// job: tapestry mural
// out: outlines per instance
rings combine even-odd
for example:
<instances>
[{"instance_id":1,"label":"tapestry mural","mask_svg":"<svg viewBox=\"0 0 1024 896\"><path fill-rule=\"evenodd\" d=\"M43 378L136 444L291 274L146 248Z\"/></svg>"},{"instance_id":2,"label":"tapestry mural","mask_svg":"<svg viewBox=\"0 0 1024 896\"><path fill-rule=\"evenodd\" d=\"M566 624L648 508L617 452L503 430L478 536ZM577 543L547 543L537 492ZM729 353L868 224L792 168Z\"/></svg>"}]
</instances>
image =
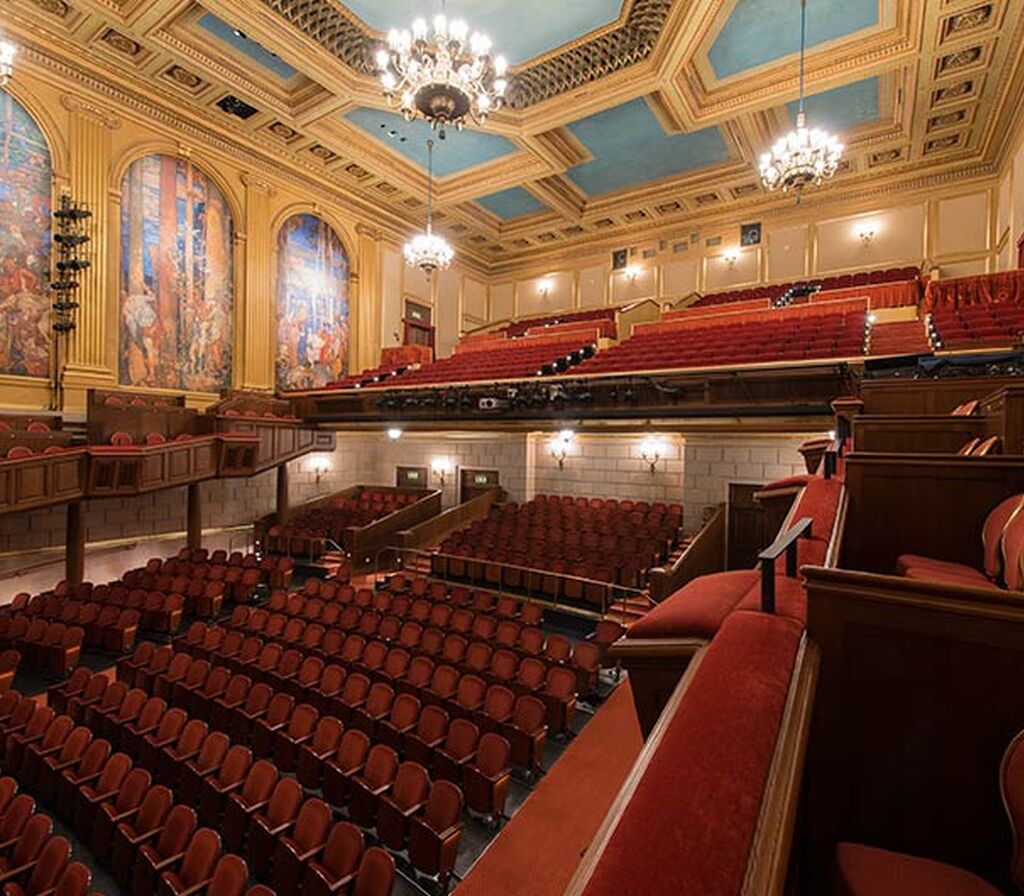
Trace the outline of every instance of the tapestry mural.
<instances>
[{"instance_id":1,"label":"tapestry mural","mask_svg":"<svg viewBox=\"0 0 1024 896\"><path fill-rule=\"evenodd\" d=\"M49 377L50 320L47 290L51 233L51 162L49 150L42 132L24 108L5 92L0 91L0 373L40 377Z\"/></svg>"},{"instance_id":2,"label":"tapestry mural","mask_svg":"<svg viewBox=\"0 0 1024 896\"><path fill-rule=\"evenodd\" d=\"M277 296L278 344L276 363L276 384L281 391L320 388L346 374L348 362L348 259L339 237L327 223L312 214L298 214L286 220L279 232Z\"/></svg>"},{"instance_id":3,"label":"tapestry mural","mask_svg":"<svg viewBox=\"0 0 1024 896\"><path fill-rule=\"evenodd\" d=\"M121 303L120 382L126 385L215 392L230 386L233 306L232 217L224 195L206 175L187 160L157 153L133 162L121 185Z\"/></svg>"}]
</instances>

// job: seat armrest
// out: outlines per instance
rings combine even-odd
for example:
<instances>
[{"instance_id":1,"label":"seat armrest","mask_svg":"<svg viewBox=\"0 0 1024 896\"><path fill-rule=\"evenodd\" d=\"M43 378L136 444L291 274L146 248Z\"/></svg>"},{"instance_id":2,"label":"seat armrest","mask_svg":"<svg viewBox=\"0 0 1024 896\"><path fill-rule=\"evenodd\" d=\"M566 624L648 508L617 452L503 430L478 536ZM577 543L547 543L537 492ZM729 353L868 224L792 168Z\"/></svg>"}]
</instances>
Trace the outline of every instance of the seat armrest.
<instances>
[{"instance_id":1,"label":"seat armrest","mask_svg":"<svg viewBox=\"0 0 1024 896\"><path fill-rule=\"evenodd\" d=\"M63 749L63 745L59 745L45 750L37 750L35 751L40 758L46 757L57 754Z\"/></svg>"},{"instance_id":2,"label":"seat armrest","mask_svg":"<svg viewBox=\"0 0 1024 896\"><path fill-rule=\"evenodd\" d=\"M184 851L173 855L165 859L153 866L153 870L158 873L168 868L184 858L185 853Z\"/></svg>"},{"instance_id":3,"label":"seat armrest","mask_svg":"<svg viewBox=\"0 0 1024 896\"><path fill-rule=\"evenodd\" d=\"M133 846L137 846L145 843L145 842L154 838L161 834L164 828L163 825L150 831L138 835L134 837L125 837L128 843Z\"/></svg>"},{"instance_id":4,"label":"seat armrest","mask_svg":"<svg viewBox=\"0 0 1024 896\"><path fill-rule=\"evenodd\" d=\"M271 835L276 837L293 827L295 822L292 820L283 823L275 828L266 828L265 830Z\"/></svg>"},{"instance_id":5,"label":"seat armrest","mask_svg":"<svg viewBox=\"0 0 1024 896\"><path fill-rule=\"evenodd\" d=\"M83 778L77 778L72 781L75 787L80 789L81 787L99 779L101 775L102 771L98 771L93 774L87 776Z\"/></svg>"},{"instance_id":6,"label":"seat armrest","mask_svg":"<svg viewBox=\"0 0 1024 896\"><path fill-rule=\"evenodd\" d=\"M24 873L33 869L38 863L38 858L17 868L10 869L0 874L0 886L1 886L16 879Z\"/></svg>"},{"instance_id":7,"label":"seat armrest","mask_svg":"<svg viewBox=\"0 0 1024 896\"><path fill-rule=\"evenodd\" d=\"M198 883L191 887L176 892L175 896L193 896L206 888L210 883L213 877Z\"/></svg>"}]
</instances>

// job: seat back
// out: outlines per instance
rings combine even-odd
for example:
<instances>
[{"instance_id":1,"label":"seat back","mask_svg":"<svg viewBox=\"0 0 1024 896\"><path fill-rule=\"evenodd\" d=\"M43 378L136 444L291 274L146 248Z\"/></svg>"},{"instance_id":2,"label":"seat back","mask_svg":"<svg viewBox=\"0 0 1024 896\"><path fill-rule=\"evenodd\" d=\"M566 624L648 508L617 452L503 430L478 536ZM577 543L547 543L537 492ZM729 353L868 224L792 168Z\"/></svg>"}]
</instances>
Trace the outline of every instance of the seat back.
<instances>
[{"instance_id":1,"label":"seat back","mask_svg":"<svg viewBox=\"0 0 1024 896\"><path fill-rule=\"evenodd\" d=\"M201 828L194 833L186 849L178 874L179 878L185 889L190 889L210 879L221 852L221 837L211 828Z\"/></svg>"},{"instance_id":2,"label":"seat back","mask_svg":"<svg viewBox=\"0 0 1024 896\"><path fill-rule=\"evenodd\" d=\"M167 814L165 823L156 844L155 849L161 860L184 851L196 828L197 818L195 811L190 807L178 803Z\"/></svg>"},{"instance_id":3,"label":"seat back","mask_svg":"<svg viewBox=\"0 0 1024 896\"><path fill-rule=\"evenodd\" d=\"M493 778L509 768L510 757L511 753L509 742L503 737L494 733L487 732L480 739L476 759L476 766L487 778Z\"/></svg>"},{"instance_id":4,"label":"seat back","mask_svg":"<svg viewBox=\"0 0 1024 896\"><path fill-rule=\"evenodd\" d=\"M81 862L75 861L66 866L58 879L52 896L87 896L91 883L91 873L87 866Z\"/></svg>"},{"instance_id":5,"label":"seat back","mask_svg":"<svg viewBox=\"0 0 1024 896\"><path fill-rule=\"evenodd\" d=\"M222 732L216 731L207 735L203 742L195 762L198 769L205 772L219 767L223 762L230 747L230 742L227 736Z\"/></svg>"},{"instance_id":6,"label":"seat back","mask_svg":"<svg viewBox=\"0 0 1024 896\"><path fill-rule=\"evenodd\" d=\"M115 814L119 815L139 807L152 785L152 777L149 771L143 768L133 768L125 778L121 787L118 791L114 802Z\"/></svg>"},{"instance_id":7,"label":"seat back","mask_svg":"<svg viewBox=\"0 0 1024 896\"><path fill-rule=\"evenodd\" d=\"M277 827L296 818L303 796L302 787L292 778L282 778L276 784L270 797L266 812L267 819L272 827Z\"/></svg>"},{"instance_id":8,"label":"seat back","mask_svg":"<svg viewBox=\"0 0 1024 896\"><path fill-rule=\"evenodd\" d=\"M30 794L19 794L11 800L0 820L0 842L6 842L20 835L35 810L35 800Z\"/></svg>"},{"instance_id":9,"label":"seat back","mask_svg":"<svg viewBox=\"0 0 1024 896\"><path fill-rule=\"evenodd\" d=\"M428 774L425 768L417 762L407 761L400 764L395 775L391 796L396 805L403 810L407 810L425 801L429 790L430 783Z\"/></svg>"},{"instance_id":10,"label":"seat back","mask_svg":"<svg viewBox=\"0 0 1024 896\"><path fill-rule=\"evenodd\" d=\"M373 789L377 789L386 785L394 780L399 764L397 753L391 747L381 744L376 744L369 750L363 776Z\"/></svg>"},{"instance_id":11,"label":"seat back","mask_svg":"<svg viewBox=\"0 0 1024 896\"><path fill-rule=\"evenodd\" d=\"M529 695L524 695L517 698L513 712L513 724L516 728L529 734L533 734L544 725L546 717L546 709L544 703L538 699Z\"/></svg>"},{"instance_id":12,"label":"seat back","mask_svg":"<svg viewBox=\"0 0 1024 896\"><path fill-rule=\"evenodd\" d=\"M370 740L365 733L356 729L348 729L343 735L336 754L335 761L339 768L346 772L364 765L370 748Z\"/></svg>"},{"instance_id":13,"label":"seat back","mask_svg":"<svg viewBox=\"0 0 1024 896\"><path fill-rule=\"evenodd\" d=\"M179 756L194 753L205 741L209 731L207 723L197 719L192 719L185 724L180 733L174 749Z\"/></svg>"},{"instance_id":14,"label":"seat back","mask_svg":"<svg viewBox=\"0 0 1024 896\"><path fill-rule=\"evenodd\" d=\"M40 744L40 749L44 751L56 749L65 743L74 727L74 723L70 716L62 715L54 717L46 729Z\"/></svg>"},{"instance_id":15,"label":"seat back","mask_svg":"<svg viewBox=\"0 0 1024 896\"><path fill-rule=\"evenodd\" d=\"M274 764L266 760L259 760L250 767L241 791L241 798L247 805L251 806L269 798L278 780L278 771Z\"/></svg>"},{"instance_id":16,"label":"seat back","mask_svg":"<svg viewBox=\"0 0 1024 896\"><path fill-rule=\"evenodd\" d=\"M383 849L379 847L371 847L363 854L353 891L353 896L389 896L394 886L395 868L394 859Z\"/></svg>"},{"instance_id":17,"label":"seat back","mask_svg":"<svg viewBox=\"0 0 1024 896\"><path fill-rule=\"evenodd\" d=\"M273 726L278 726L285 723L292 714L295 702L294 697L283 692L277 692L269 702L265 719L267 724Z\"/></svg>"},{"instance_id":18,"label":"seat back","mask_svg":"<svg viewBox=\"0 0 1024 896\"><path fill-rule=\"evenodd\" d=\"M574 693L576 685L576 676L569 668L554 666L548 670L545 686L546 693L559 699L566 699Z\"/></svg>"},{"instance_id":19,"label":"seat back","mask_svg":"<svg viewBox=\"0 0 1024 896\"><path fill-rule=\"evenodd\" d=\"M146 730L158 725L162 720L167 710L167 705L166 701L158 697L150 697L144 704L138 715L136 725L139 730Z\"/></svg>"},{"instance_id":20,"label":"seat back","mask_svg":"<svg viewBox=\"0 0 1024 896\"><path fill-rule=\"evenodd\" d=\"M304 802L299 812L291 837L304 853L316 847L325 843L331 824L333 815L330 806L322 800L317 798L310 798Z\"/></svg>"},{"instance_id":21,"label":"seat back","mask_svg":"<svg viewBox=\"0 0 1024 896\"><path fill-rule=\"evenodd\" d=\"M320 862L329 872L335 880L340 879L354 873L357 868L365 847L364 836L357 826L348 821L340 821L331 828Z\"/></svg>"},{"instance_id":22,"label":"seat back","mask_svg":"<svg viewBox=\"0 0 1024 896\"><path fill-rule=\"evenodd\" d=\"M479 731L476 725L466 719L456 718L451 724L447 733L443 749L444 753L456 759L461 759L471 754L475 751L479 737Z\"/></svg>"},{"instance_id":23,"label":"seat back","mask_svg":"<svg viewBox=\"0 0 1024 896\"><path fill-rule=\"evenodd\" d=\"M1021 507L1016 510L1007 523L1003 531L1002 542L1002 548L1004 563L1004 577L1007 587L1012 590L1024 590L1024 502Z\"/></svg>"},{"instance_id":24,"label":"seat back","mask_svg":"<svg viewBox=\"0 0 1024 896\"><path fill-rule=\"evenodd\" d=\"M110 756L112 749L110 742L104 739L98 739L92 741L86 749L75 771L76 777L83 778L92 776L102 769Z\"/></svg>"},{"instance_id":25,"label":"seat back","mask_svg":"<svg viewBox=\"0 0 1024 896\"><path fill-rule=\"evenodd\" d=\"M240 744L236 744L229 749L217 774L218 782L225 787L241 782L246 776L253 762L252 753L250 749Z\"/></svg>"},{"instance_id":26,"label":"seat back","mask_svg":"<svg viewBox=\"0 0 1024 896\"><path fill-rule=\"evenodd\" d=\"M248 715L253 715L262 711L268 707L274 695L273 689L265 683L261 682L253 685L249 691L243 709L244 713Z\"/></svg>"},{"instance_id":27,"label":"seat back","mask_svg":"<svg viewBox=\"0 0 1024 896\"><path fill-rule=\"evenodd\" d=\"M439 832L446 830L456 824L461 817L463 806L463 797L461 789L451 782L444 780L438 780L432 783L424 815L426 820L430 827Z\"/></svg>"},{"instance_id":28,"label":"seat back","mask_svg":"<svg viewBox=\"0 0 1024 896\"><path fill-rule=\"evenodd\" d=\"M104 766L95 786L95 791L100 794L110 793L120 788L132 767L132 761L127 754L119 752L112 755Z\"/></svg>"},{"instance_id":29,"label":"seat back","mask_svg":"<svg viewBox=\"0 0 1024 896\"><path fill-rule=\"evenodd\" d=\"M414 724L419 716L421 709L421 704L418 698L410 694L400 693L395 699L390 711L389 722L396 729L400 731L405 729Z\"/></svg>"},{"instance_id":30,"label":"seat back","mask_svg":"<svg viewBox=\"0 0 1024 896\"><path fill-rule=\"evenodd\" d=\"M220 857L213 871L210 883L206 890L207 896L241 896L245 888L249 873L247 864L241 857L231 854L227 854Z\"/></svg>"},{"instance_id":31,"label":"seat back","mask_svg":"<svg viewBox=\"0 0 1024 896\"><path fill-rule=\"evenodd\" d=\"M1004 531L1011 518L1015 516L1024 504L1024 495L1018 494L1002 500L988 515L982 528L982 539L984 554L984 571L991 579L996 579L1005 567L1006 559L1003 552L1003 537Z\"/></svg>"},{"instance_id":32,"label":"seat back","mask_svg":"<svg viewBox=\"0 0 1024 896\"><path fill-rule=\"evenodd\" d=\"M20 868L33 861L39 856L44 846L52 833L53 823L51 817L41 814L31 815L25 824L9 857L9 867Z\"/></svg>"},{"instance_id":33,"label":"seat back","mask_svg":"<svg viewBox=\"0 0 1024 896\"><path fill-rule=\"evenodd\" d=\"M38 862L32 870L25 892L34 896L52 888L67 864L71 851L70 843L64 836L53 836L47 840L38 854Z\"/></svg>"},{"instance_id":34,"label":"seat back","mask_svg":"<svg viewBox=\"0 0 1024 896\"><path fill-rule=\"evenodd\" d=\"M22 735L27 739L36 738L42 736L55 717L55 712L50 706L38 706L30 717Z\"/></svg>"},{"instance_id":35,"label":"seat back","mask_svg":"<svg viewBox=\"0 0 1024 896\"><path fill-rule=\"evenodd\" d=\"M301 704L296 707L289 720L287 728L288 736L294 739L304 737L312 732L316 725L319 715L318 711L312 706L308 704Z\"/></svg>"},{"instance_id":36,"label":"seat back","mask_svg":"<svg viewBox=\"0 0 1024 896\"><path fill-rule=\"evenodd\" d=\"M446 711L435 705L431 704L424 707L417 722L416 735L427 743L435 742L444 736L448 729L449 716Z\"/></svg>"},{"instance_id":37,"label":"seat back","mask_svg":"<svg viewBox=\"0 0 1024 896\"><path fill-rule=\"evenodd\" d=\"M150 788L145 795L133 823L135 833L140 834L155 830L163 825L172 807L173 801L172 792L166 787L162 785L157 785Z\"/></svg>"},{"instance_id":38,"label":"seat back","mask_svg":"<svg viewBox=\"0 0 1024 896\"><path fill-rule=\"evenodd\" d=\"M312 750L316 753L321 755L330 750L335 750L340 742L343 732L342 722L335 718L328 715L319 719L310 744Z\"/></svg>"}]
</instances>

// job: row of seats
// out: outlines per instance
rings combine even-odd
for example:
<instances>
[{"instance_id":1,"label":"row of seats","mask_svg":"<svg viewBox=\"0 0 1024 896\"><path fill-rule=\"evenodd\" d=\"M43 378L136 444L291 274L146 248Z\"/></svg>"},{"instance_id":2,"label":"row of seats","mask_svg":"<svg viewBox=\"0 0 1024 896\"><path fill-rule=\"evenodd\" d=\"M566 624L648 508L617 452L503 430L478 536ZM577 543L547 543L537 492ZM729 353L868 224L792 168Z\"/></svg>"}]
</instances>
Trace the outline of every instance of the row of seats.
<instances>
[{"instance_id":1,"label":"row of seats","mask_svg":"<svg viewBox=\"0 0 1024 896\"><path fill-rule=\"evenodd\" d=\"M276 523L268 528L264 548L272 553L310 557L314 559L324 552L326 538L341 544L349 527L364 527L405 507L411 506L423 497L423 492L380 491L368 488L354 498L337 497L326 503L292 515L286 523Z\"/></svg>"},{"instance_id":2,"label":"row of seats","mask_svg":"<svg viewBox=\"0 0 1024 896\"><path fill-rule=\"evenodd\" d=\"M554 315L521 319L502 327L500 331L511 337L517 337L525 334L527 330L543 327L555 326L565 324L598 323L604 321L610 321L614 323L618 310L614 307L562 313Z\"/></svg>"},{"instance_id":3,"label":"row of seats","mask_svg":"<svg viewBox=\"0 0 1024 896\"><path fill-rule=\"evenodd\" d=\"M1024 591L1024 494L1017 494L1002 500L988 515L980 532L983 546L983 569L977 569L964 564L919 555L903 554L897 560L897 573L910 578L987 589L1007 589L1013 591Z\"/></svg>"},{"instance_id":4,"label":"row of seats","mask_svg":"<svg viewBox=\"0 0 1024 896\"><path fill-rule=\"evenodd\" d=\"M514 346L502 345L497 349L487 345L469 345L452 355L403 374L399 382L403 387L446 383L531 378L546 373L562 372L584 360L584 347L579 338L555 341L546 337L524 337L516 339ZM585 349L587 354L593 353L593 346L588 344ZM386 381L374 387L388 386L390 382Z\"/></svg>"},{"instance_id":5,"label":"row of seats","mask_svg":"<svg viewBox=\"0 0 1024 896\"><path fill-rule=\"evenodd\" d=\"M15 650L27 665L41 669L46 674L62 677L78 664L86 631L78 625L66 625L62 622L48 622L42 618L31 619L24 615L0 614L0 650ZM121 631L117 626L119 619L115 619L111 635L117 637Z\"/></svg>"},{"instance_id":6,"label":"row of seats","mask_svg":"<svg viewBox=\"0 0 1024 896\"><path fill-rule=\"evenodd\" d=\"M400 376L408 370L409 366L380 365L376 367L365 369L359 373L347 375L339 379L327 383L326 388L331 389L356 389L380 383L385 383L389 385L394 385L393 379Z\"/></svg>"},{"instance_id":7,"label":"row of seats","mask_svg":"<svg viewBox=\"0 0 1024 896\"><path fill-rule=\"evenodd\" d=\"M581 365L580 373L601 373L794 361L861 356L864 352L866 312L825 312L812 316L780 310L772 314L772 319L740 322L720 321L690 326L661 326L643 330Z\"/></svg>"},{"instance_id":8,"label":"row of seats","mask_svg":"<svg viewBox=\"0 0 1024 896\"><path fill-rule=\"evenodd\" d=\"M29 433L43 434L52 432L50 425L44 421L36 420L29 420L23 427L19 425L18 427L13 426L7 421L0 420L0 433L15 433L21 431Z\"/></svg>"},{"instance_id":9,"label":"row of seats","mask_svg":"<svg viewBox=\"0 0 1024 896\"><path fill-rule=\"evenodd\" d=\"M14 776L0 777L0 886L6 896L84 896L90 892L91 872L83 862L71 859L71 845L67 838L53 834L53 819L43 813L37 813L35 801L30 794L19 793L19 783Z\"/></svg>"},{"instance_id":10,"label":"row of seats","mask_svg":"<svg viewBox=\"0 0 1024 896\"><path fill-rule=\"evenodd\" d=\"M246 711L249 699L236 715L222 713L231 698L217 688L209 692L209 681L219 675L215 668L197 690L191 670L168 691L168 672L151 677L153 697L146 701L144 689L129 690L126 681L108 687L98 708L87 717L107 735L105 724L132 731L132 724L124 719L137 713L140 720L155 702L169 716L163 696L168 694L171 704L230 732L230 739L223 733L208 734L205 725L189 734L183 713L178 712L176 752L195 752L176 781L178 797L197 804L203 820L224 817L227 842L237 849L244 832L230 806L224 807L223 793L240 785L251 763L250 750L227 743L249 744L256 759L271 759L278 771L297 774L298 782L308 790L321 791L329 804L346 809L350 818L364 827L372 827L378 802L397 782L399 751L423 773L467 787L469 807L486 815L501 816L508 783L510 748L505 738L491 731L483 735L466 719L455 719L449 727L447 714L434 705L414 715L409 725L397 711L388 715L387 703L374 707L375 687L364 705L329 707L341 715L320 715L313 704L297 704L291 695L277 691L263 710ZM279 892L288 893L299 875L284 873L275 859L274 880ZM266 843L250 843L248 855L258 872L265 870ZM427 859L422 870L429 874L439 871ZM376 727L391 735L387 743L376 735ZM147 670L135 669L133 681L136 685ZM166 744L174 735L166 731L156 738ZM457 817L461 814L462 796L457 790ZM457 838L450 846L452 864L457 850ZM166 757L157 755L158 767L163 771ZM134 671L126 664L120 672L127 677ZM160 723L151 718L148 728ZM407 694L403 703L415 702Z\"/></svg>"},{"instance_id":11,"label":"row of seats","mask_svg":"<svg viewBox=\"0 0 1024 896\"><path fill-rule=\"evenodd\" d=\"M185 609L185 596L181 594L165 595L161 592L147 592L137 589L117 596L118 600L105 605L91 601L87 602L41 595L30 596L26 591L16 594L11 604L0 609L0 617L22 614L28 617L62 622L67 625L78 625L86 629L86 645L99 646L105 641L105 630L117 627L133 641L138 629L173 634L178 631ZM126 647L108 646L109 650L122 650Z\"/></svg>"},{"instance_id":12,"label":"row of seats","mask_svg":"<svg viewBox=\"0 0 1024 896\"><path fill-rule=\"evenodd\" d=\"M307 691L326 709L344 717L367 703L374 683L387 684L392 702L396 692L411 693L423 702L455 706L471 713L483 707L488 685L500 685L519 695L531 695L541 700L550 724L559 732L568 730L577 695L588 696L595 693L600 652L591 642L581 642L561 661L521 655L510 649L479 642L469 643L460 635L439 635L429 639L435 654L422 653L423 643L414 643L420 627L415 622L402 626L405 639L390 646L382 640L369 640L356 633L327 645L333 649L294 647L289 649L255 636L243 637L241 632L222 633L217 629L208 630L202 639L180 638L174 646L185 654L207 660L205 667L187 664L180 658L161 657L153 663L166 663L161 680L192 689L202 686L211 672L210 663L216 663L230 673L241 674L306 700ZM217 686L227 688L228 681L221 673ZM386 714L389 702L378 707Z\"/></svg>"},{"instance_id":13,"label":"row of seats","mask_svg":"<svg viewBox=\"0 0 1024 896\"><path fill-rule=\"evenodd\" d=\"M775 299L794 289L802 289L815 288L820 291L844 289L864 286L917 280L920 273L918 267L902 267L826 277L819 280L801 281L731 290L704 295L695 303L695 307L724 304L755 299Z\"/></svg>"},{"instance_id":14,"label":"row of seats","mask_svg":"<svg viewBox=\"0 0 1024 896\"><path fill-rule=\"evenodd\" d=\"M947 350L968 349L990 346L1018 345L1024 335L1024 303L1006 301L983 304L952 306L943 304L933 309L927 320L933 340L938 348Z\"/></svg>"},{"instance_id":15,"label":"row of seats","mask_svg":"<svg viewBox=\"0 0 1024 896\"><path fill-rule=\"evenodd\" d=\"M259 557L253 553L243 554L237 551L226 557L226 551L218 550L211 554L205 549L182 548L176 556L169 558L151 558L143 567L130 570L123 575L120 582L129 587L151 590L172 590L171 585L176 579L224 581L226 598L238 602L251 601L260 586L287 587L292 580L294 564L290 558L269 556Z\"/></svg>"},{"instance_id":16,"label":"row of seats","mask_svg":"<svg viewBox=\"0 0 1024 896\"><path fill-rule=\"evenodd\" d=\"M249 868L239 856L222 853L220 836L211 827L199 828L197 813L180 799L174 806L174 793L165 785L154 785L152 772L136 763L139 740L127 730L112 725L113 741L96 735L80 714L56 714L51 706L37 707L24 733L3 733L4 764L18 775L21 782L49 805L54 805L100 863L111 867L118 882L137 896L180 896L202 892L210 896L240 896L247 887ZM247 896L275 896L274 892L263 886L248 889ZM29 890L30 896L42 896L44 891ZM115 744L128 748L115 753ZM23 704L18 702L15 717Z\"/></svg>"},{"instance_id":17,"label":"row of seats","mask_svg":"<svg viewBox=\"0 0 1024 896\"><path fill-rule=\"evenodd\" d=\"M984 439L976 437L969 440L962 445L957 454L961 456L982 457L997 453L1000 446L1001 440L999 436L992 435Z\"/></svg>"}]
</instances>

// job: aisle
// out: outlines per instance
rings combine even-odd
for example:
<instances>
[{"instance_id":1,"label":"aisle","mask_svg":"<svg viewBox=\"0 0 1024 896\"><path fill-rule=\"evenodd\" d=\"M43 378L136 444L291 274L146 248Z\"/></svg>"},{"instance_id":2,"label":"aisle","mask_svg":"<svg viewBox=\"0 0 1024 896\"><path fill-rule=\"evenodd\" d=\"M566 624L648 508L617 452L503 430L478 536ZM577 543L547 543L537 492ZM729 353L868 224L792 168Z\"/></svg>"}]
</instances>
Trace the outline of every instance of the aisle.
<instances>
[{"instance_id":1,"label":"aisle","mask_svg":"<svg viewBox=\"0 0 1024 896\"><path fill-rule=\"evenodd\" d=\"M460 896L561 896L576 869L582 854L594 836L639 753L643 744L636 718L628 681L623 682L569 747L453 893Z\"/></svg>"}]
</instances>

